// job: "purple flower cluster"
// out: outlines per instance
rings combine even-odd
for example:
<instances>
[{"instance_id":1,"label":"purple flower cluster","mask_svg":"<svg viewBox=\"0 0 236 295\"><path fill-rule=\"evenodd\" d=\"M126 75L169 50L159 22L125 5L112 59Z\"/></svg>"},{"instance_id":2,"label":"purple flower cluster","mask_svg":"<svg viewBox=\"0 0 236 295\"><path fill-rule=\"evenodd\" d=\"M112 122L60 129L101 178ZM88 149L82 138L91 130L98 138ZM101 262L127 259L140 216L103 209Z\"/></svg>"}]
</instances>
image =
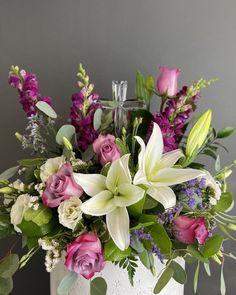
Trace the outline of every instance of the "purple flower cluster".
<instances>
[{"instance_id":1,"label":"purple flower cluster","mask_svg":"<svg viewBox=\"0 0 236 295\"><path fill-rule=\"evenodd\" d=\"M189 118L195 109L196 107L196 102L200 99L200 94L199 92L195 95L191 97L186 100L186 97L188 88L185 85L180 92L176 94L175 98L170 98L167 100L165 109L160 111L160 113L155 115L152 121L156 123L160 126L163 136L164 146L165 153L166 152L176 149L178 147L178 143L182 136L185 128L186 127L186 123ZM149 134L151 134L153 126L153 123L151 123Z\"/></svg>"},{"instance_id":2,"label":"purple flower cluster","mask_svg":"<svg viewBox=\"0 0 236 295\"><path fill-rule=\"evenodd\" d=\"M8 81L10 85L18 90L20 103L22 104L23 109L28 117L32 116L30 115L35 115L37 111L35 106L38 101L43 101L51 105L52 101L51 97L46 96L42 96L39 94L38 83L36 76L34 73L27 73L23 70L18 73L18 74L14 73L10 73L8 80Z\"/></svg>"},{"instance_id":3,"label":"purple flower cluster","mask_svg":"<svg viewBox=\"0 0 236 295\"><path fill-rule=\"evenodd\" d=\"M152 254L153 254L158 257L158 258L163 265L164 263L164 257L161 252L160 248L153 242L151 243L152 249L148 252Z\"/></svg>"},{"instance_id":4,"label":"purple flower cluster","mask_svg":"<svg viewBox=\"0 0 236 295\"><path fill-rule=\"evenodd\" d=\"M98 134L93 127L93 119L95 111L101 106L98 100L99 96L93 92L86 100L86 89L84 86L80 91L72 95L72 105L70 113L70 120L71 124L75 127L78 137L78 146L83 152L87 149L89 145L93 143L98 136ZM84 105L86 102L86 113L84 113Z\"/></svg>"},{"instance_id":5,"label":"purple flower cluster","mask_svg":"<svg viewBox=\"0 0 236 295\"><path fill-rule=\"evenodd\" d=\"M206 180L205 178L201 178L200 180L195 179L187 182L178 186L177 185L176 191L180 193L181 195L181 199L186 202L188 206L192 209L193 209L196 207L197 199L202 198L204 190L206 187ZM202 203L198 205L202 206Z\"/></svg>"},{"instance_id":6,"label":"purple flower cluster","mask_svg":"<svg viewBox=\"0 0 236 295\"><path fill-rule=\"evenodd\" d=\"M169 209L162 213L159 213L158 216L157 221L162 224L166 226L171 225L173 223L175 216L179 214L181 212L182 208L181 204L179 203L177 203L176 206L170 209Z\"/></svg>"},{"instance_id":7,"label":"purple flower cluster","mask_svg":"<svg viewBox=\"0 0 236 295\"><path fill-rule=\"evenodd\" d=\"M151 237L150 233L145 233L145 232L144 228L139 229L134 230L134 232L132 234L131 239L135 237L140 241L143 240L150 240L152 239L152 235Z\"/></svg>"}]
</instances>

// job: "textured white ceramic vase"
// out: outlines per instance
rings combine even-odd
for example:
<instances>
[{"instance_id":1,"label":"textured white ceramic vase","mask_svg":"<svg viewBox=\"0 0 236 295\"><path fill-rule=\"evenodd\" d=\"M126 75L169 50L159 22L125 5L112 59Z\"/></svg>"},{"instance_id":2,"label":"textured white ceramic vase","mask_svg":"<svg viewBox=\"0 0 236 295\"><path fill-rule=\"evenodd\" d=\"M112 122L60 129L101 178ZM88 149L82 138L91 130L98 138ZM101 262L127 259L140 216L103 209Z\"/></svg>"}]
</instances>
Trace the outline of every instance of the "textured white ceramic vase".
<instances>
[{"instance_id":1,"label":"textured white ceramic vase","mask_svg":"<svg viewBox=\"0 0 236 295\"><path fill-rule=\"evenodd\" d=\"M96 274L96 276L102 277L106 280L108 288L107 291L107 295L153 295L153 290L155 285L157 281L157 278L153 276L149 270L147 270L139 261L138 264L139 266L136 272L134 279L134 287L131 286L128 277L127 271L120 268L111 263L107 262L102 272ZM57 265L57 267L51 272L51 295L58 295L57 288L60 282L67 272L62 262ZM80 275L77 281L68 295L90 295L90 291L89 286L90 282L82 277ZM159 295L184 295L184 287L172 279L169 283L165 288ZM163 266L156 258L155 265L156 269L156 273L162 270ZM175 260L184 267L184 260L180 259Z\"/></svg>"}]
</instances>

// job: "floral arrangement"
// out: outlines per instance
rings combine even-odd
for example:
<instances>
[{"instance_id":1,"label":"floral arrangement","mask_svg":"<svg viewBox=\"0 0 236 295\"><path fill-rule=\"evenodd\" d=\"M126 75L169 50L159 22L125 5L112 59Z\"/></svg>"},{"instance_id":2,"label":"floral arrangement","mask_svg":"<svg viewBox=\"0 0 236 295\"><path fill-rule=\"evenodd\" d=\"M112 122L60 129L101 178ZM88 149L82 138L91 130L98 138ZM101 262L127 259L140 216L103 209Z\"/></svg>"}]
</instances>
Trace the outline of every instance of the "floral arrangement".
<instances>
[{"instance_id":1,"label":"floral arrangement","mask_svg":"<svg viewBox=\"0 0 236 295\"><path fill-rule=\"evenodd\" d=\"M225 167L220 166L219 148L227 149L222 145L222 139L232 134L233 128L227 127L217 132L211 125L212 111L208 110L200 115L193 117L200 97L200 91L216 80L201 80L178 91L177 82L180 70L161 67L156 84L152 76L145 77L138 71L136 78L135 100L125 100L122 93L121 83L114 83L117 90L113 100L104 100L94 92L94 88L84 68L80 64L78 76L79 91L72 95L72 104L68 122L60 127L50 96L40 96L36 75L12 66L9 75L9 84L18 91L19 99L28 120L25 134L15 133L16 137L21 143L23 148L31 150L31 157L18 161L18 165L3 172L0 176L0 238L15 234L18 241L20 236L26 253L20 260L18 255L12 253L13 247L0 262L0 284L1 294L6 295L12 291L12 277L18 268L24 267L30 258L41 248L46 251L45 266L49 273L62 258L68 273L58 287L58 294L67 294L79 274L88 280L105 267L107 261L114 263L126 270L132 285L135 274L138 260L155 275L157 283L153 288L154 294L159 294L172 277L180 284L186 283L187 275L183 267L175 261L175 257L181 257L188 263L195 263L194 292L197 290L199 267L203 265L208 275L215 262L221 266L221 294L225 294L225 285L223 271L225 258L236 258L233 254L224 250L223 243L228 239L236 240L231 231L236 231L236 217L229 214L234 204L233 196L227 189L227 180L236 161ZM91 279L91 294L105 294L109 288L102 278ZM204 165L204 156L210 156L215 162L215 171L212 175ZM150 102L155 99L160 101L160 110L150 113ZM163 264L163 269L160 274L155 273L155 258Z\"/></svg>"}]
</instances>

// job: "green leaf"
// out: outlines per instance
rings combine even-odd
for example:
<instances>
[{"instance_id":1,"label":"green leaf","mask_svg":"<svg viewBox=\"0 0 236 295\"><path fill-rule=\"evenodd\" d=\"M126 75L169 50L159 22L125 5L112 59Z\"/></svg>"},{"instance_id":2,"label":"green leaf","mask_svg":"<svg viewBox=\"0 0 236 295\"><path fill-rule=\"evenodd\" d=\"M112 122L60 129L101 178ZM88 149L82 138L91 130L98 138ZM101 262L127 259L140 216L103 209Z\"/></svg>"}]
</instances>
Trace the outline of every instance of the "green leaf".
<instances>
[{"instance_id":1,"label":"green leaf","mask_svg":"<svg viewBox=\"0 0 236 295\"><path fill-rule=\"evenodd\" d=\"M173 277L174 271L172 268L168 267L169 268L166 268L160 277L155 287L153 292L155 293L153 294L159 294L163 288L167 285L171 278Z\"/></svg>"},{"instance_id":2,"label":"green leaf","mask_svg":"<svg viewBox=\"0 0 236 295\"><path fill-rule=\"evenodd\" d=\"M137 71L136 76L136 81L135 94L138 99L146 101L148 100L148 92L146 88L146 82L144 77L140 71Z\"/></svg>"},{"instance_id":3,"label":"green leaf","mask_svg":"<svg viewBox=\"0 0 236 295\"><path fill-rule=\"evenodd\" d=\"M0 295L6 295L10 294L13 289L13 281L11 277L7 278L0 277Z\"/></svg>"},{"instance_id":4,"label":"green leaf","mask_svg":"<svg viewBox=\"0 0 236 295\"><path fill-rule=\"evenodd\" d=\"M93 147L91 144L87 149L82 155L82 160L86 162L90 160L94 157L95 153L94 152Z\"/></svg>"},{"instance_id":5,"label":"green leaf","mask_svg":"<svg viewBox=\"0 0 236 295\"><path fill-rule=\"evenodd\" d=\"M206 272L208 276L211 276L211 272L209 263L204 263L204 267Z\"/></svg>"},{"instance_id":6,"label":"green leaf","mask_svg":"<svg viewBox=\"0 0 236 295\"><path fill-rule=\"evenodd\" d=\"M222 264L221 270L220 285L220 287L221 295L225 295L226 293L226 288L224 276L223 270L223 266Z\"/></svg>"},{"instance_id":7,"label":"green leaf","mask_svg":"<svg viewBox=\"0 0 236 295\"><path fill-rule=\"evenodd\" d=\"M146 210L155 208L159 203L157 201L150 197L151 196L146 195L144 206L145 211Z\"/></svg>"},{"instance_id":8,"label":"green leaf","mask_svg":"<svg viewBox=\"0 0 236 295\"><path fill-rule=\"evenodd\" d=\"M230 136L235 130L235 128L231 127L227 126L229 127L226 127L221 130L217 133L217 138L224 138Z\"/></svg>"},{"instance_id":9,"label":"green leaf","mask_svg":"<svg viewBox=\"0 0 236 295\"><path fill-rule=\"evenodd\" d=\"M185 284L187 280L187 275L185 271L181 265L174 261L172 261L170 265L170 266L173 270L174 272L173 276L174 280L181 284Z\"/></svg>"},{"instance_id":10,"label":"green leaf","mask_svg":"<svg viewBox=\"0 0 236 295\"><path fill-rule=\"evenodd\" d=\"M100 128L102 120L102 115L103 113L101 108L99 108L95 111L93 119L93 126L95 130L98 130Z\"/></svg>"},{"instance_id":11,"label":"green leaf","mask_svg":"<svg viewBox=\"0 0 236 295\"><path fill-rule=\"evenodd\" d=\"M90 282L90 295L106 295L107 293L107 285L105 280L101 277L98 277L94 279Z\"/></svg>"},{"instance_id":12,"label":"green leaf","mask_svg":"<svg viewBox=\"0 0 236 295\"><path fill-rule=\"evenodd\" d=\"M199 270L200 266L200 262L198 261L196 269L194 275L194 293L196 294L197 289L198 285Z\"/></svg>"},{"instance_id":13,"label":"green leaf","mask_svg":"<svg viewBox=\"0 0 236 295\"><path fill-rule=\"evenodd\" d=\"M233 197L232 193L228 192L227 193L223 193L221 196L220 200L218 200L216 205L212 207L215 211L219 212L221 211L225 211L230 208L233 203Z\"/></svg>"},{"instance_id":14,"label":"green leaf","mask_svg":"<svg viewBox=\"0 0 236 295\"><path fill-rule=\"evenodd\" d=\"M17 270L19 266L19 258L17 254L11 254L7 256L2 260L0 262L0 277L5 278L9 278L13 276L13 275Z\"/></svg>"},{"instance_id":15,"label":"green leaf","mask_svg":"<svg viewBox=\"0 0 236 295\"><path fill-rule=\"evenodd\" d=\"M4 171L4 172L0 174L0 180L7 180L11 178L18 172L19 168L19 166L15 166L15 167L10 168Z\"/></svg>"},{"instance_id":16,"label":"green leaf","mask_svg":"<svg viewBox=\"0 0 236 295\"><path fill-rule=\"evenodd\" d=\"M204 257L200 251L199 252L196 246L197 245L188 245L187 247L187 251L194 257L198 260L202 262L206 262L207 264L208 260L208 259Z\"/></svg>"},{"instance_id":17,"label":"green leaf","mask_svg":"<svg viewBox=\"0 0 236 295\"><path fill-rule=\"evenodd\" d=\"M30 208L26 211L24 215L24 219L27 221L31 221L33 222L40 227L41 226L49 223L52 217L52 210L42 204L39 204L39 206L37 210L32 210L34 209Z\"/></svg>"},{"instance_id":18,"label":"green leaf","mask_svg":"<svg viewBox=\"0 0 236 295\"><path fill-rule=\"evenodd\" d=\"M134 204L128 207L128 211L130 215L134 217L138 217L142 214L144 206L145 201L145 197L144 196L141 200Z\"/></svg>"},{"instance_id":19,"label":"green leaf","mask_svg":"<svg viewBox=\"0 0 236 295\"><path fill-rule=\"evenodd\" d=\"M0 213L0 238L2 238L8 236L12 233L13 229L13 227L10 221L10 217L9 213Z\"/></svg>"},{"instance_id":20,"label":"green leaf","mask_svg":"<svg viewBox=\"0 0 236 295\"><path fill-rule=\"evenodd\" d=\"M32 167L42 166L40 165L44 162L42 161L45 161L45 158L36 158L32 159L26 159L16 161L18 162L20 166L27 167L31 167L34 166Z\"/></svg>"},{"instance_id":21,"label":"green leaf","mask_svg":"<svg viewBox=\"0 0 236 295\"><path fill-rule=\"evenodd\" d=\"M234 231L236 231L236 224L230 223L228 223L227 226L228 228Z\"/></svg>"},{"instance_id":22,"label":"green leaf","mask_svg":"<svg viewBox=\"0 0 236 295\"><path fill-rule=\"evenodd\" d=\"M220 157L218 154L215 162L215 171L218 172L219 172L221 168L221 164Z\"/></svg>"},{"instance_id":23,"label":"green leaf","mask_svg":"<svg viewBox=\"0 0 236 295\"><path fill-rule=\"evenodd\" d=\"M26 221L24 218L20 225L18 225L22 232L24 234L28 237L41 237L47 234L52 231L55 225L55 220L52 219L50 222L41 226L39 226L35 223L32 221Z\"/></svg>"},{"instance_id":24,"label":"green leaf","mask_svg":"<svg viewBox=\"0 0 236 295\"><path fill-rule=\"evenodd\" d=\"M160 249L163 254L167 254L170 253L172 247L172 243L163 225L158 223L155 223L155 224L148 227L148 231L149 231L153 238L154 243L158 244L157 245ZM141 223L156 221L156 216L154 215L142 215L140 218L140 222L143 222Z\"/></svg>"},{"instance_id":25,"label":"green leaf","mask_svg":"<svg viewBox=\"0 0 236 295\"><path fill-rule=\"evenodd\" d=\"M236 238L233 236L231 234L222 224L218 224L218 226L224 234L226 234L230 239L231 237L231 239L236 241Z\"/></svg>"},{"instance_id":26,"label":"green leaf","mask_svg":"<svg viewBox=\"0 0 236 295\"><path fill-rule=\"evenodd\" d=\"M204 247L203 254L205 258L208 258L218 253L218 251L219 251L224 239L221 235L217 234L216 235L212 237L207 240Z\"/></svg>"},{"instance_id":27,"label":"green leaf","mask_svg":"<svg viewBox=\"0 0 236 295\"><path fill-rule=\"evenodd\" d=\"M67 124L68 125L63 125L58 131L56 137L56 142L60 145L64 145L63 137L66 137L70 142L72 138L76 133L75 127L73 125Z\"/></svg>"},{"instance_id":28,"label":"green leaf","mask_svg":"<svg viewBox=\"0 0 236 295\"><path fill-rule=\"evenodd\" d=\"M104 250L104 252L105 260L110 261L119 261L129 256L130 256L131 252L131 248L129 246L126 250L122 251L116 246L112 239L109 240L109 241L105 243Z\"/></svg>"},{"instance_id":29,"label":"green leaf","mask_svg":"<svg viewBox=\"0 0 236 295\"><path fill-rule=\"evenodd\" d=\"M40 101L36 103L36 107L42 112L49 117L53 119L56 119L57 117L57 115L53 108L47 103L43 101Z\"/></svg>"},{"instance_id":30,"label":"green leaf","mask_svg":"<svg viewBox=\"0 0 236 295\"><path fill-rule=\"evenodd\" d=\"M152 254L149 254L147 250L144 250L144 251L138 254L138 255L140 259L140 260L144 266L148 269L152 269L150 268L153 267L154 263L153 256Z\"/></svg>"},{"instance_id":31,"label":"green leaf","mask_svg":"<svg viewBox=\"0 0 236 295\"><path fill-rule=\"evenodd\" d=\"M78 277L78 275L74 272L69 272L62 280L59 285L57 289L58 294L61 295L70 293L71 288L72 290L73 285L76 281Z\"/></svg>"}]
</instances>

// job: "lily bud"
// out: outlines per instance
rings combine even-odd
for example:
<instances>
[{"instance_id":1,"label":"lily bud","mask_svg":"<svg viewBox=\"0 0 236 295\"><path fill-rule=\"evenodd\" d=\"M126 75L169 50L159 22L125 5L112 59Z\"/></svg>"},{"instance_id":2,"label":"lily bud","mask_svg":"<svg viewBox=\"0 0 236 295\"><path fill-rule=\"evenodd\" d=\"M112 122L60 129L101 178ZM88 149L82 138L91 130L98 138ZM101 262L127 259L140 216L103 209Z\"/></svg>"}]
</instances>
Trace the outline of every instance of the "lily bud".
<instances>
[{"instance_id":1,"label":"lily bud","mask_svg":"<svg viewBox=\"0 0 236 295\"><path fill-rule=\"evenodd\" d=\"M20 133L16 132L15 135L17 139L21 142L23 141L23 137Z\"/></svg>"},{"instance_id":2,"label":"lily bud","mask_svg":"<svg viewBox=\"0 0 236 295\"><path fill-rule=\"evenodd\" d=\"M210 128L212 117L212 110L209 109L209 110L202 114L191 130L188 137L187 142L186 150L186 154L189 158L197 149L199 150L202 146L208 134Z\"/></svg>"},{"instance_id":3,"label":"lily bud","mask_svg":"<svg viewBox=\"0 0 236 295\"><path fill-rule=\"evenodd\" d=\"M16 190L14 188L8 187L2 187L4 188L0 188L0 193L6 194L10 194L15 192Z\"/></svg>"}]
</instances>

